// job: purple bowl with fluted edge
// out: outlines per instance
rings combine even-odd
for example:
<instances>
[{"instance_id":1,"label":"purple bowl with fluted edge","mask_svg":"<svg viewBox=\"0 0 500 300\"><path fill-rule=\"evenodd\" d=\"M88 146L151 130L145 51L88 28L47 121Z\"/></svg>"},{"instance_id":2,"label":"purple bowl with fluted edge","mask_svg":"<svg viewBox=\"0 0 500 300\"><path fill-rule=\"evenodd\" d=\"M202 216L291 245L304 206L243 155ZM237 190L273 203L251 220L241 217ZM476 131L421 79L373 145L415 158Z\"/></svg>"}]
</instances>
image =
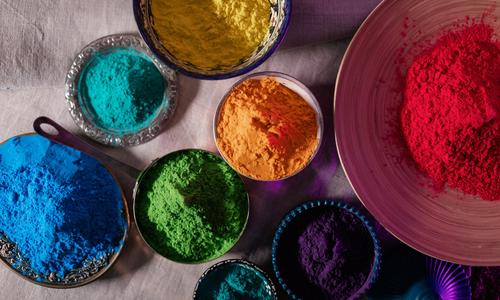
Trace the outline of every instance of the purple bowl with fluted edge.
<instances>
[{"instance_id":1,"label":"purple bowl with fluted edge","mask_svg":"<svg viewBox=\"0 0 500 300\"><path fill-rule=\"evenodd\" d=\"M471 290L471 286L469 278L466 268L461 265L455 264L429 257L426 257L426 273L427 279L440 299L445 300L470 300L472 296Z\"/></svg>"},{"instance_id":2,"label":"purple bowl with fluted edge","mask_svg":"<svg viewBox=\"0 0 500 300\"><path fill-rule=\"evenodd\" d=\"M329 208L341 210L359 219L360 223L367 231L373 243L373 259L371 264L370 271L365 281L353 294L349 295L346 299L352 300L357 299L363 295L376 281L380 272L382 253L382 248L375 229L369 219L360 211L356 208L348 204L342 202L331 200L315 200L298 206L287 214L280 222L274 236L272 246L272 264L275 275L281 287L291 299L318 299L317 297L309 298L304 298L300 290L298 292L298 285L288 282L286 272L291 272L282 268L284 257L283 251L289 252L294 250L286 246L289 234L292 233L294 238L297 233L297 226L301 227L305 224L300 224L305 216L310 218L320 211L324 211ZM307 295L311 297L313 290L320 299L330 299L332 295L325 295L315 284L309 283ZM297 266L296 270L302 272L301 267ZM296 264L301 264L297 260ZM304 277L303 275L298 275Z\"/></svg>"},{"instance_id":3,"label":"purple bowl with fluted edge","mask_svg":"<svg viewBox=\"0 0 500 300\"><path fill-rule=\"evenodd\" d=\"M151 25L153 21L150 5L153 0L133 0L133 10L138 29L145 42L153 53L162 61L171 68L184 75L200 79L209 80L218 80L231 78L247 73L256 68L269 58L278 48L282 42L289 26L291 16L292 0L275 0L271 1L270 23L269 31L264 40L249 58L245 59L238 64L230 67L221 67L213 69L202 69L190 63L176 59L162 43L156 32Z\"/></svg>"}]
</instances>

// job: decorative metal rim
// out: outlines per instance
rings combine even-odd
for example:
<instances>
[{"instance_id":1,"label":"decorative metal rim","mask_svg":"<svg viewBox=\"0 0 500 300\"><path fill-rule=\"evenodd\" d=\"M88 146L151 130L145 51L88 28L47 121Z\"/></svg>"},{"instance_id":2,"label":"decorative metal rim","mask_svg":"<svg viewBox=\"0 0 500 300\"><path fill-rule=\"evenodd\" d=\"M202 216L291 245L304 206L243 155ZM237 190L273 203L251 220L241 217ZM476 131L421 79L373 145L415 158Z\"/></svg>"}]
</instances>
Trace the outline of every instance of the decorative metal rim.
<instances>
[{"instance_id":1,"label":"decorative metal rim","mask_svg":"<svg viewBox=\"0 0 500 300\"><path fill-rule=\"evenodd\" d=\"M226 162L229 165L239 174L244 177L257 181L266 182L272 182L284 180L294 176L298 174L308 167L317 155L322 144L324 131L324 121L322 111L319 102L309 88L297 79L289 75L279 72L265 71L263 72L253 73L244 77L235 83L225 94L220 101L214 116L213 123L213 136L217 149L221 156ZM292 83L302 89L308 96L312 103L304 99L314 110L316 114L318 130L317 131L317 138L318 142L315 150L308 161L303 167L284 177L271 180L264 180L252 177L246 174L240 173L229 161L221 150L217 141L218 140L217 127L222 108L228 97L231 92L245 81L260 77L265 77L278 78ZM287 87L291 89L288 85Z\"/></svg>"},{"instance_id":2,"label":"decorative metal rim","mask_svg":"<svg viewBox=\"0 0 500 300\"><path fill-rule=\"evenodd\" d=\"M122 212L122 216L126 222L124 232L119 250L104 257L97 260L90 261L81 268L72 271L65 277L75 282L69 283L65 283L45 281L38 281L39 275L30 268L26 260L23 260L14 243L9 241L5 235L0 234L0 261L13 272L25 280L32 283L45 287L57 289L67 289L80 287L92 283L109 270L116 262L122 251L127 239L130 227L130 216L127 201L123 189L115 176L107 167L100 163L112 176L120 190L123 207ZM0 143L0 146L13 138L17 137L37 135L35 132L16 135L9 138ZM90 272L84 277L78 277L77 274L82 271ZM21 263L17 268L12 264L17 260ZM12 257L9 261L7 257Z\"/></svg>"},{"instance_id":3,"label":"decorative metal rim","mask_svg":"<svg viewBox=\"0 0 500 300\"><path fill-rule=\"evenodd\" d=\"M186 76L206 80L222 80L231 78L245 74L255 69L268 59L279 47L281 45L288 30L290 22L292 9L292 0L280 0L284 8L284 19L279 29L279 33L272 45L262 56L247 66L243 68L211 75L207 75L202 73L188 70L175 62L166 56L155 47L155 42L146 29L143 12L141 8L144 4L144 1L150 1L148 0L133 0L133 8L135 20L140 34L152 52L171 68Z\"/></svg>"},{"instance_id":4,"label":"decorative metal rim","mask_svg":"<svg viewBox=\"0 0 500 300\"><path fill-rule=\"evenodd\" d=\"M193 300L197 300L196 299L198 292L199 286L209 273L217 269L222 266L230 264L241 264L246 266L261 274L265 278L266 282L270 288L273 299L276 300L278 299L276 288L274 283L269 275L255 264L243 259L228 259L215 264L210 267L206 270L204 272L199 279L196 284L193 295Z\"/></svg>"},{"instance_id":5,"label":"decorative metal rim","mask_svg":"<svg viewBox=\"0 0 500 300\"><path fill-rule=\"evenodd\" d=\"M137 34L113 34L96 40L85 46L75 58L66 76L65 93L65 97L69 107L69 111L73 119L79 128L88 136L101 144L118 147L134 146L148 142L160 134L167 122L174 114L177 104L177 76L175 72L159 60L153 54ZM79 81L84 71L86 66L93 58L98 53L109 50L115 48L131 48L147 56L156 66L165 79L166 86L163 103L157 115L148 126L140 129L136 132L122 134L102 127L95 123L87 116L83 110L79 93Z\"/></svg>"},{"instance_id":6,"label":"decorative metal rim","mask_svg":"<svg viewBox=\"0 0 500 300\"><path fill-rule=\"evenodd\" d=\"M160 253L153 247L148 243L141 230L139 224L137 217L136 211L137 203L137 195L140 191L140 187L143 177L147 174L149 170L155 166L161 160L165 159L169 156L182 152L191 151L197 151L207 153L212 155L220 159L225 163L225 161L219 156L212 152L206 150L193 148L187 148L171 152L161 157L154 160L141 172L136 181L133 191L133 212L134 222L138 231L139 235L143 241L153 252L170 261L187 265L195 265L212 261L216 259L221 257L232 250L236 245L243 235L247 227L250 216L250 197L246 189L245 184L242 177L235 171L235 173L241 181L245 189L247 211L244 223L240 232L233 245L225 251L207 259L199 261L187 261L175 260Z\"/></svg>"},{"instance_id":7,"label":"decorative metal rim","mask_svg":"<svg viewBox=\"0 0 500 300\"><path fill-rule=\"evenodd\" d=\"M301 205L290 211L280 222L274 236L272 246L272 261L273 269L280 285L291 298L295 300L301 300L286 283L282 276L277 263L277 250L283 233L291 222L293 222L297 217L310 210L319 207L332 207L345 210L357 217L364 225L373 240L374 252L373 264L372 269L366 281L354 295L350 296L351 300L359 298L362 294L368 290L378 277L380 272L382 256L382 251L381 244L377 236L376 231L371 222L366 216L357 209L348 204L332 200L315 200Z\"/></svg>"}]
</instances>

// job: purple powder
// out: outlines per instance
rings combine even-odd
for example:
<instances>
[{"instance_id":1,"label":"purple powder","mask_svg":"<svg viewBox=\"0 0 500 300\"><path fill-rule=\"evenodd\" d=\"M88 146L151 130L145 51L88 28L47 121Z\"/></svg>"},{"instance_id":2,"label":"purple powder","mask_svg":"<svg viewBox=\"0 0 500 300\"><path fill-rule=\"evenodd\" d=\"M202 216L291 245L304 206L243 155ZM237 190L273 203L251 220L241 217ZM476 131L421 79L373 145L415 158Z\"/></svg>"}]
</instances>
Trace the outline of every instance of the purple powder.
<instances>
[{"instance_id":1,"label":"purple powder","mask_svg":"<svg viewBox=\"0 0 500 300\"><path fill-rule=\"evenodd\" d=\"M500 267L473 267L471 271L471 284L473 295L473 299L484 300L500 300Z\"/></svg>"},{"instance_id":2,"label":"purple powder","mask_svg":"<svg viewBox=\"0 0 500 300\"><path fill-rule=\"evenodd\" d=\"M373 258L373 245L371 237L359 218L343 210L327 211L317 219L309 224L300 236L298 241L299 245L298 254L300 263L309 280L323 290L326 294L340 298L346 298L356 293L366 281L371 269Z\"/></svg>"},{"instance_id":3,"label":"purple powder","mask_svg":"<svg viewBox=\"0 0 500 300\"><path fill-rule=\"evenodd\" d=\"M373 266L374 254L374 248L373 239L361 220L356 216L346 210L334 207L328 208L320 207L309 210L298 217L287 227L282 236L282 241L278 249L278 262L282 277L295 294L303 299L333 299L337 300L346 299L355 294L366 282Z\"/></svg>"}]
</instances>

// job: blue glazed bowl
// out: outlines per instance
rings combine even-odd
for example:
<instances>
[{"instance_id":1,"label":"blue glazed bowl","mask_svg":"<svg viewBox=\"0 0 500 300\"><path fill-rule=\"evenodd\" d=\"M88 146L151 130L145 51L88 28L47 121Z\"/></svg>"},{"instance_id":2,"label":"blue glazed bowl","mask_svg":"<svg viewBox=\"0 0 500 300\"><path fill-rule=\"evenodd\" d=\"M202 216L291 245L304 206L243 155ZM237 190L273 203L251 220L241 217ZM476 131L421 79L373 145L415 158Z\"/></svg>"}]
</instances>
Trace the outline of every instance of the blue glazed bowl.
<instances>
[{"instance_id":1,"label":"blue glazed bowl","mask_svg":"<svg viewBox=\"0 0 500 300\"><path fill-rule=\"evenodd\" d=\"M357 209L347 204L340 202L328 200L317 200L300 205L288 213L281 221L274 236L272 247L272 263L274 272L279 283L291 299L302 299L296 291L296 287L287 283L280 266L280 247L283 241L282 237L289 229L293 230L295 221L300 217L310 215L318 210L323 210L327 208L336 208L347 211L359 219L368 231L373 241L374 255L371 271L367 278L366 282L352 295L347 299L356 299L367 291L376 280L380 271L382 251L380 243L375 230L371 223L364 214Z\"/></svg>"},{"instance_id":2,"label":"blue glazed bowl","mask_svg":"<svg viewBox=\"0 0 500 300\"><path fill-rule=\"evenodd\" d=\"M271 0L271 7L269 32L265 39L257 49L251 56L235 66L213 69L203 69L184 61L178 60L164 47L155 31L151 25L153 21L151 10L151 4L152 0L133 0L133 7L135 19L140 33L142 37L152 52L162 61L171 68L185 75L196 78L210 80L217 80L231 78L247 73L256 68L269 58L277 49L283 40L288 28L290 20L292 5L292 0Z\"/></svg>"},{"instance_id":3,"label":"blue glazed bowl","mask_svg":"<svg viewBox=\"0 0 500 300\"><path fill-rule=\"evenodd\" d=\"M470 280L465 268L461 265L455 264L429 257L426 257L426 264L427 278L437 295L439 295L439 299L448 300L471 300L472 296L471 285Z\"/></svg>"}]
</instances>

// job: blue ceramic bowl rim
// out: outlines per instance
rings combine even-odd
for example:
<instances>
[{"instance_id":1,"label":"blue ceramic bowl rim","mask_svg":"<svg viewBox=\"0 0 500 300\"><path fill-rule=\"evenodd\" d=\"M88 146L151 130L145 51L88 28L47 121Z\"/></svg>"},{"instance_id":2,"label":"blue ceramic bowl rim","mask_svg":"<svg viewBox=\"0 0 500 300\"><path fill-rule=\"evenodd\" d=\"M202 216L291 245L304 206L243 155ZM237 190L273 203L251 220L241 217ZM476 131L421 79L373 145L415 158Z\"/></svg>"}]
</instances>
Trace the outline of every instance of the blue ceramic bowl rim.
<instances>
[{"instance_id":1,"label":"blue ceramic bowl rim","mask_svg":"<svg viewBox=\"0 0 500 300\"><path fill-rule=\"evenodd\" d=\"M212 272L223 266L230 264L239 264L244 265L255 271L261 275L269 286L271 290L273 300L274 299L278 299L275 285L273 281L269 275L259 267L255 264L251 262L244 259L228 259L219 262L211 266L203 272L196 284L193 295L193 299L196 299L198 292L199 287L201 283L205 280L208 275Z\"/></svg>"},{"instance_id":2,"label":"blue ceramic bowl rim","mask_svg":"<svg viewBox=\"0 0 500 300\"><path fill-rule=\"evenodd\" d=\"M184 75L194 78L205 80L221 80L236 77L247 73L255 69L267 60L278 48L282 43L286 34L288 31L291 17L292 7L292 0L284 0L286 3L288 8L286 11L282 29L272 47L260 58L248 66L242 69L214 75L205 75L194 72L188 71L172 62L155 48L153 42L147 33L142 23L142 17L140 11L140 0L133 0L133 7L134 17L140 34L148 47L154 54L157 57L170 68Z\"/></svg>"},{"instance_id":3,"label":"blue ceramic bowl rim","mask_svg":"<svg viewBox=\"0 0 500 300\"><path fill-rule=\"evenodd\" d=\"M290 223L305 212L318 207L334 207L346 210L354 215L361 220L365 227L368 231L374 243L374 257L372 269L367 280L354 295L353 295L348 299L356 299L369 289L379 276L382 257L382 250L380 242L375 229L370 220L360 211L356 208L346 203L333 200L315 200L300 205L293 209L285 215L280 222L274 236L272 244L272 260L273 270L278 281L290 298L298 300L303 298L298 297L286 283L279 270L277 260L277 250L283 233Z\"/></svg>"}]
</instances>

